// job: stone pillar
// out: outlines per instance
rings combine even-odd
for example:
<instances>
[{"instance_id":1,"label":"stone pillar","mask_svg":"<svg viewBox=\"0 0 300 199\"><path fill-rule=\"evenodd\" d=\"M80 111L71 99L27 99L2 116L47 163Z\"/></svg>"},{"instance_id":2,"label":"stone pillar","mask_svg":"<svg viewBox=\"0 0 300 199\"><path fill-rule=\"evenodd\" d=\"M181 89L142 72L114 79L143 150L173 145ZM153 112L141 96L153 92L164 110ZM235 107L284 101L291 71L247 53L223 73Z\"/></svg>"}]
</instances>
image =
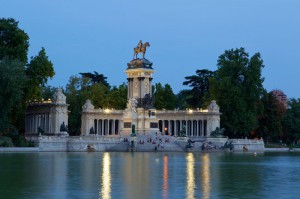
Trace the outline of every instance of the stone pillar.
<instances>
[{"instance_id":1,"label":"stone pillar","mask_svg":"<svg viewBox=\"0 0 300 199\"><path fill-rule=\"evenodd\" d=\"M197 120L196 123L196 128L197 126L196 133L198 137L200 136L199 133L199 120Z\"/></svg>"},{"instance_id":2,"label":"stone pillar","mask_svg":"<svg viewBox=\"0 0 300 199\"><path fill-rule=\"evenodd\" d=\"M101 136L105 135L104 134L104 121L105 120L101 119Z\"/></svg>"},{"instance_id":3,"label":"stone pillar","mask_svg":"<svg viewBox=\"0 0 300 199\"><path fill-rule=\"evenodd\" d=\"M164 136L165 132L165 122L166 121L162 120L162 133Z\"/></svg>"},{"instance_id":4,"label":"stone pillar","mask_svg":"<svg viewBox=\"0 0 300 199\"><path fill-rule=\"evenodd\" d=\"M117 134L115 132L115 120L113 118L112 123L112 135L113 135Z\"/></svg>"},{"instance_id":5,"label":"stone pillar","mask_svg":"<svg viewBox=\"0 0 300 199\"><path fill-rule=\"evenodd\" d=\"M178 133L177 130L177 120L174 120L174 134L176 137Z\"/></svg>"},{"instance_id":6,"label":"stone pillar","mask_svg":"<svg viewBox=\"0 0 300 199\"><path fill-rule=\"evenodd\" d=\"M110 124L110 119L107 119L107 135L109 135L109 130L110 126L109 122Z\"/></svg>"},{"instance_id":7,"label":"stone pillar","mask_svg":"<svg viewBox=\"0 0 300 199\"><path fill-rule=\"evenodd\" d=\"M149 88L150 96L152 96L152 79L154 78L149 78Z\"/></svg>"},{"instance_id":8,"label":"stone pillar","mask_svg":"<svg viewBox=\"0 0 300 199\"><path fill-rule=\"evenodd\" d=\"M194 120L191 120L191 136L194 136Z\"/></svg>"},{"instance_id":9,"label":"stone pillar","mask_svg":"<svg viewBox=\"0 0 300 199\"><path fill-rule=\"evenodd\" d=\"M92 116L91 113L94 109L94 107L91 102L90 100L86 100L85 104L82 107L81 127L81 134L84 135L88 135L90 134L90 130L94 125L94 121Z\"/></svg>"}]
</instances>

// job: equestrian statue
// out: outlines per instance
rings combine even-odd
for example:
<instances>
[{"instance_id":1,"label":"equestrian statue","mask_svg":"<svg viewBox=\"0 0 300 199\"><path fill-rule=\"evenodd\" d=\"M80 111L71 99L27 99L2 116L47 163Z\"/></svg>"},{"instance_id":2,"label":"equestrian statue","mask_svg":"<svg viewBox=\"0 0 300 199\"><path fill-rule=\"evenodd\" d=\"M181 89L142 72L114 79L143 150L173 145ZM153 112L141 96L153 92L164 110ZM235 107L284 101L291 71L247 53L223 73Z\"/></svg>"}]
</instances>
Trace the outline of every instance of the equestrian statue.
<instances>
[{"instance_id":1,"label":"equestrian statue","mask_svg":"<svg viewBox=\"0 0 300 199\"><path fill-rule=\"evenodd\" d=\"M137 59L137 55L140 53L144 54L143 55L143 58L145 58L146 48L149 47L150 47L150 46L149 42L145 42L143 45L142 40L140 40L137 46L137 47L134 48L134 54L133 59Z\"/></svg>"}]
</instances>

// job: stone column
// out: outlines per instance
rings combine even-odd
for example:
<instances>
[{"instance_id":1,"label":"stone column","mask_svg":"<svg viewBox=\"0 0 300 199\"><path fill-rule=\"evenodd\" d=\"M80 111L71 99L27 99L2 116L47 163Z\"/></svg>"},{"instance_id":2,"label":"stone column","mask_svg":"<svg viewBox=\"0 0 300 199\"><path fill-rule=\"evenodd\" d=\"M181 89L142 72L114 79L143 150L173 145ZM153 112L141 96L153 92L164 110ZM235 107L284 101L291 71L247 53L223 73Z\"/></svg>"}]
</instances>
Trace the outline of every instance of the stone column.
<instances>
[{"instance_id":1,"label":"stone column","mask_svg":"<svg viewBox=\"0 0 300 199\"><path fill-rule=\"evenodd\" d=\"M176 137L178 133L177 130L177 120L174 120L174 134Z\"/></svg>"},{"instance_id":2,"label":"stone column","mask_svg":"<svg viewBox=\"0 0 300 199\"><path fill-rule=\"evenodd\" d=\"M109 130L110 124L108 123L110 123L108 118L107 121L107 135L109 135Z\"/></svg>"},{"instance_id":3,"label":"stone column","mask_svg":"<svg viewBox=\"0 0 300 199\"><path fill-rule=\"evenodd\" d=\"M149 78L149 91L151 97L152 95L152 79L154 78Z\"/></svg>"},{"instance_id":4,"label":"stone column","mask_svg":"<svg viewBox=\"0 0 300 199\"><path fill-rule=\"evenodd\" d=\"M162 121L162 133L164 136L165 132L165 123L163 119Z\"/></svg>"},{"instance_id":5,"label":"stone column","mask_svg":"<svg viewBox=\"0 0 300 199\"><path fill-rule=\"evenodd\" d=\"M191 136L194 136L194 120L191 120Z\"/></svg>"},{"instance_id":6,"label":"stone column","mask_svg":"<svg viewBox=\"0 0 300 199\"><path fill-rule=\"evenodd\" d=\"M189 124L188 120L185 120L185 126L186 124L185 128L186 127L185 131L186 129L185 134L187 137L189 135L188 131L189 133Z\"/></svg>"},{"instance_id":7,"label":"stone column","mask_svg":"<svg viewBox=\"0 0 300 199\"><path fill-rule=\"evenodd\" d=\"M102 119L101 122L101 134L103 137L104 133L104 119Z\"/></svg>"},{"instance_id":8,"label":"stone column","mask_svg":"<svg viewBox=\"0 0 300 199\"><path fill-rule=\"evenodd\" d=\"M117 134L115 132L115 120L113 118L112 123L112 135L113 135Z\"/></svg>"}]
</instances>

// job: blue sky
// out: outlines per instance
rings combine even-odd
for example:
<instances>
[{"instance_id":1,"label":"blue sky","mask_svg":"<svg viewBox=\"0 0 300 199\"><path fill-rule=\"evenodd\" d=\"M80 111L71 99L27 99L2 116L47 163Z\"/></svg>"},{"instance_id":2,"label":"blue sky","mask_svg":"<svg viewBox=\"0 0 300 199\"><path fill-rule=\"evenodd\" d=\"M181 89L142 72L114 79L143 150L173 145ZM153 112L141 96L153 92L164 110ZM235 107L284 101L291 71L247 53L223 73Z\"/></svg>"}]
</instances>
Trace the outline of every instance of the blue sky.
<instances>
[{"instance_id":1,"label":"blue sky","mask_svg":"<svg viewBox=\"0 0 300 199\"><path fill-rule=\"evenodd\" d=\"M65 86L70 76L83 72L89 72L96 71L105 75L111 85L118 85L126 81L125 69L127 63L133 58L133 49L140 39L150 42L151 47L147 49L146 58L153 62L155 71L153 83L161 82L163 84L169 83L175 92L188 87L182 85L185 76L193 75L197 69L207 68L211 70L216 70L217 58L227 49L243 47L252 55L256 52L260 52L265 64L263 75L265 79L264 86L269 91L273 89L281 89L291 98L300 98L300 92L300 33L300 0L212 0L208 1L196 0L153 0L149 1L117 0L53 0L49 1L31 0L0 0L0 17L12 17L19 21L19 26L27 32L30 38L30 45L29 56L35 56L41 48L45 47L47 53L54 66L56 74L49 84L55 86Z\"/></svg>"}]
</instances>

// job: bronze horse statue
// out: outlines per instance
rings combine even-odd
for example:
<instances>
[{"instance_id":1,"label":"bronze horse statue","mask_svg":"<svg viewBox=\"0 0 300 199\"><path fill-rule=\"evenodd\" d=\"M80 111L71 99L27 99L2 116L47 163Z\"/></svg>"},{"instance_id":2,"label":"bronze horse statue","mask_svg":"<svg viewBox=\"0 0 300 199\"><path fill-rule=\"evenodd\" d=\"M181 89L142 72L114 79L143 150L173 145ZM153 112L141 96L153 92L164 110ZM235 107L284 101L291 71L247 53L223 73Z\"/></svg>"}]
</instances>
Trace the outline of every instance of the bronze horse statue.
<instances>
[{"instance_id":1,"label":"bronze horse statue","mask_svg":"<svg viewBox=\"0 0 300 199\"><path fill-rule=\"evenodd\" d=\"M133 59L137 59L137 56L140 52L141 53L143 54L143 58L145 58L146 48L149 47L150 47L150 46L149 42L146 42L140 46L135 47L134 50L134 54Z\"/></svg>"}]
</instances>

